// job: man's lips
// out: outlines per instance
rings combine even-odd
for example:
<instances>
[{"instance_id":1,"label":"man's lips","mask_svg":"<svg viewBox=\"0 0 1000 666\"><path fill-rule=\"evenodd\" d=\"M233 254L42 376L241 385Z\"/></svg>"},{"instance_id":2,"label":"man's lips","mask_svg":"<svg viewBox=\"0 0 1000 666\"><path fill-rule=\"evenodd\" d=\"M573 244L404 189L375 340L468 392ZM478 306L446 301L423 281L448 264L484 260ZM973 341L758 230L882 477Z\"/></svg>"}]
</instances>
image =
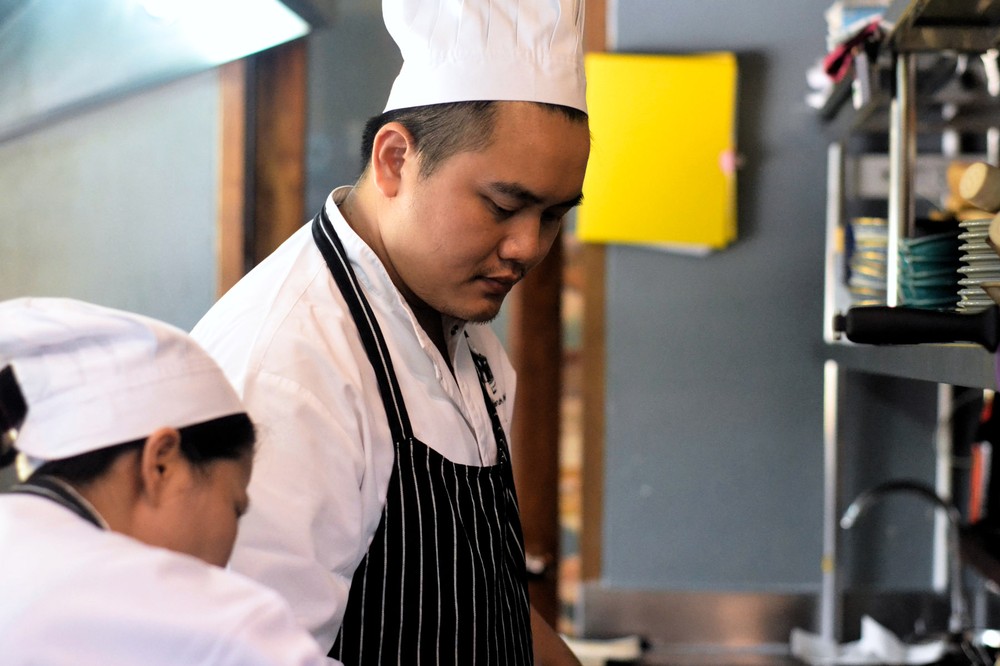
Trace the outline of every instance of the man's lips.
<instances>
[{"instance_id":1,"label":"man's lips","mask_svg":"<svg viewBox=\"0 0 1000 666\"><path fill-rule=\"evenodd\" d=\"M484 284L489 292L506 294L520 280L520 276L513 274L503 274L497 275L483 276L479 278L480 282Z\"/></svg>"}]
</instances>

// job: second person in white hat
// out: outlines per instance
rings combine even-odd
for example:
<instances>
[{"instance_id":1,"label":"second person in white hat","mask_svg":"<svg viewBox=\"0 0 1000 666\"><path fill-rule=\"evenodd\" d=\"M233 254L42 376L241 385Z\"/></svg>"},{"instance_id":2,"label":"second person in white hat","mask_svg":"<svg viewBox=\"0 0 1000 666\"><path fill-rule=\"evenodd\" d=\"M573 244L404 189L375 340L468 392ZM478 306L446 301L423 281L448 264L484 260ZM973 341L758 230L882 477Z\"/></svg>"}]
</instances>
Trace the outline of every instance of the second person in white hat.
<instances>
[{"instance_id":1,"label":"second person in white hat","mask_svg":"<svg viewBox=\"0 0 1000 666\"><path fill-rule=\"evenodd\" d=\"M15 452L25 480L0 496L0 662L5 666L94 666L178 664L212 666L318 666L328 662L308 633L296 624L286 603L273 591L221 568L230 555L240 515L247 507L246 489L254 451L254 428L241 403L216 364L184 332L156 320L69 299L25 298L0 302L0 460L9 461Z\"/></svg>"},{"instance_id":2,"label":"second person in white hat","mask_svg":"<svg viewBox=\"0 0 1000 666\"><path fill-rule=\"evenodd\" d=\"M485 2L386 0L385 22L402 50L404 64L383 113L369 122L363 142L364 171L354 186L334 190L320 214L226 294L192 332L224 367L261 423L261 451L250 489L252 504L233 557L233 567L279 590L324 648L346 664L485 664L578 663L554 632L530 608L525 577L525 559L508 443L515 388L514 371L496 336L485 323L495 317L511 288L545 256L558 234L562 218L579 203L589 150L582 57L582 1Z\"/></svg>"}]
</instances>

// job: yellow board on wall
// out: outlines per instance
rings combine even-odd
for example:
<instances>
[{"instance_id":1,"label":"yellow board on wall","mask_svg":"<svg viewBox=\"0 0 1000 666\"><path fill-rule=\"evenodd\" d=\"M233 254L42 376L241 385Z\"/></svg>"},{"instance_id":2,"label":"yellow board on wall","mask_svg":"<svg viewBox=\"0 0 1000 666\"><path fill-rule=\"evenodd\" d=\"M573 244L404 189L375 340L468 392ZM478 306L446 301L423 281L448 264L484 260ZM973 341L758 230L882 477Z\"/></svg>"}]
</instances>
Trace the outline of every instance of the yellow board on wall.
<instances>
[{"instance_id":1,"label":"yellow board on wall","mask_svg":"<svg viewBox=\"0 0 1000 666\"><path fill-rule=\"evenodd\" d=\"M735 114L737 70L736 57L731 52L690 55L653 55L597 53L586 55L587 96L593 142L584 187L584 202L578 212L577 233L582 241L687 247L694 250L723 248L736 239Z\"/></svg>"}]
</instances>

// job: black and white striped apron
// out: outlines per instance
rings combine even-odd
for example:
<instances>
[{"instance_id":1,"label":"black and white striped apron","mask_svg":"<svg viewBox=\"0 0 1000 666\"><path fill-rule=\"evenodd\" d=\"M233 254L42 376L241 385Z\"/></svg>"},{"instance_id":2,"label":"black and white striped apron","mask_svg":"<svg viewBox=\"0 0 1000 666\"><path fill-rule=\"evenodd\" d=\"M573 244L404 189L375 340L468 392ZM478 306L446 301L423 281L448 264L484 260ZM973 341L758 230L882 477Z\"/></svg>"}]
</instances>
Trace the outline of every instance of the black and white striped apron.
<instances>
[{"instance_id":1,"label":"black and white striped apron","mask_svg":"<svg viewBox=\"0 0 1000 666\"><path fill-rule=\"evenodd\" d=\"M464 666L495 664L531 664L533 660L523 541L506 437L486 385L493 380L486 358L472 351L497 442L498 464L480 468L453 463L415 438L383 335L325 210L313 220L313 237L348 305L375 373L392 435L395 459L381 520L365 557L354 574L341 630L329 655L347 664L451 664Z\"/></svg>"}]
</instances>

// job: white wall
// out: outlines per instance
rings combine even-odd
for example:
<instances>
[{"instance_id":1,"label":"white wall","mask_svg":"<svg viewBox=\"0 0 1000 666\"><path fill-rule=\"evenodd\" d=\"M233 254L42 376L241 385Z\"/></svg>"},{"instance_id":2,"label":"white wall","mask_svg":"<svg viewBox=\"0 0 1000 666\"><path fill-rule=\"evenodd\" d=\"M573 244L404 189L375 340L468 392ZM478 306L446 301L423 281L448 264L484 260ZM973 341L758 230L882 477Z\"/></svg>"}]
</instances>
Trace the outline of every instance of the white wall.
<instances>
[{"instance_id":1,"label":"white wall","mask_svg":"<svg viewBox=\"0 0 1000 666\"><path fill-rule=\"evenodd\" d=\"M218 75L214 70L145 91L0 144L0 299L22 296L67 296L144 313L189 329L214 300L218 151Z\"/></svg>"}]
</instances>

